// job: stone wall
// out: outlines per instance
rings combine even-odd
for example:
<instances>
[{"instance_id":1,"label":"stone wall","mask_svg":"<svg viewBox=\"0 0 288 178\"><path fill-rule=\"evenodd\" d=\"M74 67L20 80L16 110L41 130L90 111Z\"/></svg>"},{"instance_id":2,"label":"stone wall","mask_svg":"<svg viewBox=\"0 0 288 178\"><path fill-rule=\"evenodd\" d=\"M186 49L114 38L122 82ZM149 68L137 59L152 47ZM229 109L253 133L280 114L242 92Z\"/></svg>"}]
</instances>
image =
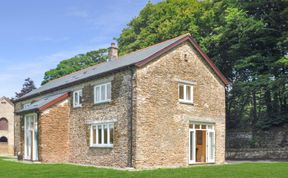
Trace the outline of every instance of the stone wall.
<instances>
[{"instance_id":1,"label":"stone wall","mask_svg":"<svg viewBox=\"0 0 288 178\"><path fill-rule=\"evenodd\" d=\"M227 149L227 151L226 156L228 160L283 160L287 161L288 159L288 147L280 148L274 147L276 148L252 148L234 149Z\"/></svg>"},{"instance_id":2,"label":"stone wall","mask_svg":"<svg viewBox=\"0 0 288 178\"><path fill-rule=\"evenodd\" d=\"M83 85L83 102L81 108L75 108L71 109L70 118L70 154L69 161L74 163L91 164L101 166L127 167L128 163L128 146L129 142L128 135L128 129L130 113L131 80L131 75L129 70L125 70L99 79ZM89 146L90 127L89 123L96 121L108 121L112 120L116 121L114 124L114 137L113 148L97 148ZM112 99L110 103L94 104L93 97L93 84L96 83L107 82L111 80L112 88Z\"/></svg>"},{"instance_id":3,"label":"stone wall","mask_svg":"<svg viewBox=\"0 0 288 178\"><path fill-rule=\"evenodd\" d=\"M67 162L69 157L69 123L70 105L67 99L63 101L46 110L40 114L39 123L39 160L45 162Z\"/></svg>"},{"instance_id":4,"label":"stone wall","mask_svg":"<svg viewBox=\"0 0 288 178\"><path fill-rule=\"evenodd\" d=\"M129 158L128 153L129 149L128 148L129 141L128 134L129 120L131 112L131 70L124 70L83 83L50 94L55 94L63 92L70 92L81 89L83 90L82 108L73 108L72 103L72 97L69 98L69 112L66 106L55 106L44 111L39 120L40 126L40 144L39 157L42 161L53 162L67 162L86 164L90 164L102 166L127 167ZM90 135L90 123L94 121L106 121L111 120L115 121L114 126L114 139L113 148L100 148L90 147L89 143ZM93 97L93 85L110 81L112 85L112 99L110 103L94 104ZM23 136L24 130L23 123L23 116L17 115L15 117L17 129L17 136L15 137L17 141L17 150L23 154L23 146L24 140ZM22 107L24 103L39 99L41 97L37 97L28 100L16 103L16 110ZM66 141L66 130L65 123L67 123L69 136L69 148L67 148ZM64 144L57 145L62 137L64 137ZM69 113L69 121L66 119L68 115Z\"/></svg>"},{"instance_id":5,"label":"stone wall","mask_svg":"<svg viewBox=\"0 0 288 178\"><path fill-rule=\"evenodd\" d=\"M1 99L0 97L0 119L3 118L5 118L8 122L8 130L0 130L0 137L4 136L5 137L8 139L8 143L1 143L0 147L0 155L14 155L14 106L12 102L7 99L6 100L3 96Z\"/></svg>"},{"instance_id":6,"label":"stone wall","mask_svg":"<svg viewBox=\"0 0 288 178\"><path fill-rule=\"evenodd\" d=\"M199 56L189 43L185 43L150 63L144 67L137 70L136 77L136 93L137 101L134 121L134 128L136 132L135 139L135 150L134 165L137 168L154 167L188 166L189 130L189 122L193 122L214 123L216 134L216 163L223 163L225 159L225 89L222 83ZM178 100L178 80L195 81L194 92L194 104L181 104Z\"/></svg>"},{"instance_id":7,"label":"stone wall","mask_svg":"<svg viewBox=\"0 0 288 178\"><path fill-rule=\"evenodd\" d=\"M226 159L240 159L242 160L247 159L253 160L251 159L274 159L279 160L284 159L288 160L288 125L285 125L281 127L276 127L269 130L263 131L259 130L254 132L248 131L227 131L227 148Z\"/></svg>"}]
</instances>

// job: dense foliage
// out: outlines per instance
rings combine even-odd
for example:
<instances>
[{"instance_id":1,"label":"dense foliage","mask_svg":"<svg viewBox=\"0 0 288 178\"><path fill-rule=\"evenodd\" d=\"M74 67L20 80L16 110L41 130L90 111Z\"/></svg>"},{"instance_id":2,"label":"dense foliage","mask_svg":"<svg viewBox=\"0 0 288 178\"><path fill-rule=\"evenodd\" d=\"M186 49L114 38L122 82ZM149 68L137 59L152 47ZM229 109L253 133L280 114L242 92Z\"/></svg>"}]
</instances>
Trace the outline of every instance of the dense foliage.
<instances>
[{"instance_id":1,"label":"dense foliage","mask_svg":"<svg viewBox=\"0 0 288 178\"><path fill-rule=\"evenodd\" d=\"M167 0L154 5L149 2L136 18L134 18L122 32L118 40L119 45L122 54L124 54L179 35L185 33L190 32L225 75L231 80L231 84L227 90L227 124L229 128L246 128L255 129L259 128L264 129L283 124L288 122L288 53L287 48L288 44L288 1L275 0L265 1L243 1L221 0L210 1L184 0Z\"/></svg>"},{"instance_id":2,"label":"dense foliage","mask_svg":"<svg viewBox=\"0 0 288 178\"><path fill-rule=\"evenodd\" d=\"M28 78L26 79L25 79L24 83L20 92L18 93L19 92L15 92L15 95L16 99L21 97L33 90L36 89L34 82L34 81L29 78Z\"/></svg>"},{"instance_id":3,"label":"dense foliage","mask_svg":"<svg viewBox=\"0 0 288 178\"><path fill-rule=\"evenodd\" d=\"M64 60L59 63L55 69L52 69L46 72L45 71L44 80L42 81L42 85L52 80L63 76L71 73L88 67L107 60L108 56L107 55L107 49L100 49L98 50L89 52L85 54L80 54L69 59Z\"/></svg>"}]
</instances>

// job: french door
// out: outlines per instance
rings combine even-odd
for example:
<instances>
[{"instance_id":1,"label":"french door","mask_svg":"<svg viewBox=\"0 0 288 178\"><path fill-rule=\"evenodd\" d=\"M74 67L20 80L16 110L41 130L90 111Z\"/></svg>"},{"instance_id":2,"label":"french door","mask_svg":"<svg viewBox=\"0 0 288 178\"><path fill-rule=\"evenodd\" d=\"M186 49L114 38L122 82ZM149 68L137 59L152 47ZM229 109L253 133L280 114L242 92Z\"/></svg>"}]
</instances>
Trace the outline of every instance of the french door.
<instances>
[{"instance_id":1,"label":"french door","mask_svg":"<svg viewBox=\"0 0 288 178\"><path fill-rule=\"evenodd\" d=\"M32 161L38 160L38 132L37 119L37 115L35 114L28 114L30 115L25 115L24 120L24 159L29 160L34 160Z\"/></svg>"},{"instance_id":2,"label":"french door","mask_svg":"<svg viewBox=\"0 0 288 178\"><path fill-rule=\"evenodd\" d=\"M208 124L190 124L189 133L189 164L200 163L214 163L215 161L215 134L214 125ZM199 159L202 158L204 159Z\"/></svg>"},{"instance_id":3,"label":"french door","mask_svg":"<svg viewBox=\"0 0 288 178\"><path fill-rule=\"evenodd\" d=\"M196 138L195 129L189 129L189 164L192 164L196 162Z\"/></svg>"},{"instance_id":4,"label":"french door","mask_svg":"<svg viewBox=\"0 0 288 178\"><path fill-rule=\"evenodd\" d=\"M211 163L215 162L215 131L213 130L207 130L206 133L206 162Z\"/></svg>"}]
</instances>

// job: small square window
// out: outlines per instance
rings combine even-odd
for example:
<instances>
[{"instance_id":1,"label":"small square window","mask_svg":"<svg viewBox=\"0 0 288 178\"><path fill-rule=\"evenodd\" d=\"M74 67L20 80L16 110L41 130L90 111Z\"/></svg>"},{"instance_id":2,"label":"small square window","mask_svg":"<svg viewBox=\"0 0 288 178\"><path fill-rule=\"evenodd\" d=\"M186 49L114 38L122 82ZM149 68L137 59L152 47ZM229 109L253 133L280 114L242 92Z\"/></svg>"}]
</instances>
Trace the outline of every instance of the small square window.
<instances>
[{"instance_id":1,"label":"small square window","mask_svg":"<svg viewBox=\"0 0 288 178\"><path fill-rule=\"evenodd\" d=\"M187 84L179 83L178 88L179 92L178 90L179 94L179 101L182 103L191 103L192 105L193 101L193 85L189 84Z\"/></svg>"},{"instance_id":2,"label":"small square window","mask_svg":"<svg viewBox=\"0 0 288 178\"><path fill-rule=\"evenodd\" d=\"M100 103L107 102L111 101L111 83L106 83L104 84L99 85L95 86L94 87L94 102L95 104Z\"/></svg>"}]
</instances>

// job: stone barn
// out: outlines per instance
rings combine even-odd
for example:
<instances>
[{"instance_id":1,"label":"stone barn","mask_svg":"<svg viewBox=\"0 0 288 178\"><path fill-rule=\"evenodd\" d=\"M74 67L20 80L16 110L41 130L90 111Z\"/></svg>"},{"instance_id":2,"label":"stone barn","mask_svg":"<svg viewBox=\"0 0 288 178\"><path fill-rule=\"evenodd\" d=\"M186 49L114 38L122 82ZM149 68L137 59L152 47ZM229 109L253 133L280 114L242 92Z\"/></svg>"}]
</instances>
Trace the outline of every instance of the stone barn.
<instances>
[{"instance_id":1,"label":"stone barn","mask_svg":"<svg viewBox=\"0 0 288 178\"><path fill-rule=\"evenodd\" d=\"M12 102L7 98L5 97L1 97L0 100L0 155L14 155L14 106Z\"/></svg>"}]
</instances>

